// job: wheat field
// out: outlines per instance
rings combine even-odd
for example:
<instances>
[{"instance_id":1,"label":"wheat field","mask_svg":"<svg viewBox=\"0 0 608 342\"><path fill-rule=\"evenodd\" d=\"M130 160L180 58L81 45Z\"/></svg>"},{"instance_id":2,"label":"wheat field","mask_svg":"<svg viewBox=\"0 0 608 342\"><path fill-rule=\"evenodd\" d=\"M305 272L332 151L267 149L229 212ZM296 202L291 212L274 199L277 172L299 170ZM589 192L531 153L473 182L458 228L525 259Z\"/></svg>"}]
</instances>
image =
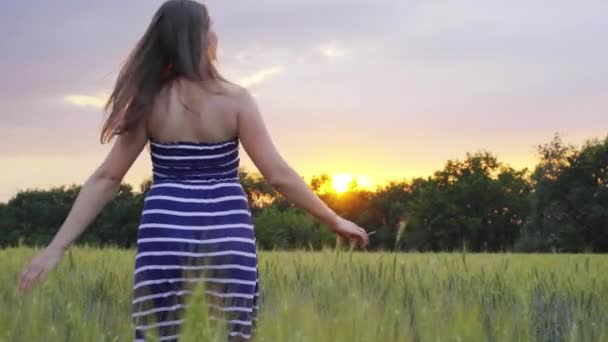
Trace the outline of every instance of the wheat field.
<instances>
[{"instance_id":1,"label":"wheat field","mask_svg":"<svg viewBox=\"0 0 608 342\"><path fill-rule=\"evenodd\" d=\"M365 341L608 341L608 256L580 254L497 254L365 252L326 248L321 251L259 251L260 286L260 310L255 341L324 342ZM133 328L130 317L133 262L136 251L107 248L71 247L58 268L30 292L22 296L16 292L17 277L28 261L39 250L26 247L0 249L2 268L0 275L0 342L71 341L133 341ZM206 317L204 296L193 294L180 341L226 341L220 328L211 329Z\"/></svg>"}]
</instances>

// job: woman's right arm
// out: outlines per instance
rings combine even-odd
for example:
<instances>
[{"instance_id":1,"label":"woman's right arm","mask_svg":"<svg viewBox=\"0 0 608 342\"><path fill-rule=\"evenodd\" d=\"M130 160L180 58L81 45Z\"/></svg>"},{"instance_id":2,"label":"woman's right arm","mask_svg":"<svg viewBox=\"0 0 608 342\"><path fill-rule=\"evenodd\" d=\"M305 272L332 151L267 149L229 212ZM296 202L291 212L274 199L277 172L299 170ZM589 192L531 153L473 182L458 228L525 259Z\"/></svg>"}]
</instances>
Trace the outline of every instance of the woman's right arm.
<instances>
[{"instance_id":1,"label":"woman's right arm","mask_svg":"<svg viewBox=\"0 0 608 342\"><path fill-rule=\"evenodd\" d=\"M145 146L147 142L147 136L144 123L140 123L133 131L118 136L112 148L104 160L82 186L68 215L50 243L42 252L31 260L27 268L21 273L18 290L23 292L31 288L36 281L42 278L58 264L63 256L64 251L82 234L104 207L113 197L119 189L124 176Z\"/></svg>"},{"instance_id":2,"label":"woman's right arm","mask_svg":"<svg viewBox=\"0 0 608 342\"><path fill-rule=\"evenodd\" d=\"M359 246L364 247L368 244L368 237L366 231L354 223L339 216L324 203L309 187L304 181L284 159L277 150L266 127L255 100L247 90L243 89L240 98L240 110L238 114L238 134L245 150L255 165L267 181L289 201L319 220L327 224L330 229L343 238L348 239L352 238L356 240Z\"/></svg>"}]
</instances>

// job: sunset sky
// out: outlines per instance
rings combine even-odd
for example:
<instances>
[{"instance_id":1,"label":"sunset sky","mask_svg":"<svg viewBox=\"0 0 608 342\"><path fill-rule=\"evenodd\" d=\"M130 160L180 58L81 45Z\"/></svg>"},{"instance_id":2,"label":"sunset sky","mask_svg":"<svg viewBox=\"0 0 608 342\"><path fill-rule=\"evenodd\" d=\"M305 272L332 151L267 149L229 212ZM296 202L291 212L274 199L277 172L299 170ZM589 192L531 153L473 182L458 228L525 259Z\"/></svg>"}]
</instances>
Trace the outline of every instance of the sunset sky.
<instances>
[{"instance_id":1,"label":"sunset sky","mask_svg":"<svg viewBox=\"0 0 608 342\"><path fill-rule=\"evenodd\" d=\"M578 144L589 138L608 135L608 2L603 0L568 1L558 0L523 1L471 0L373 0L271 0L243 1L207 0L220 40L220 69L227 78L250 88L257 99L275 143L287 161L304 177L322 173L363 175L375 183L430 174L451 158L461 158L467 153L487 148L501 160L517 168L534 165L536 145L549 141L555 132L560 132L567 141ZM0 106L0 202L8 200L17 190L84 182L111 148L98 142L103 115L101 107L114 82L121 61L146 28L161 1L142 0L54 1L4 0L0 2ZM134 185L150 175L149 150L145 150L125 179ZM242 164L250 170L255 169L243 150Z\"/></svg>"}]
</instances>

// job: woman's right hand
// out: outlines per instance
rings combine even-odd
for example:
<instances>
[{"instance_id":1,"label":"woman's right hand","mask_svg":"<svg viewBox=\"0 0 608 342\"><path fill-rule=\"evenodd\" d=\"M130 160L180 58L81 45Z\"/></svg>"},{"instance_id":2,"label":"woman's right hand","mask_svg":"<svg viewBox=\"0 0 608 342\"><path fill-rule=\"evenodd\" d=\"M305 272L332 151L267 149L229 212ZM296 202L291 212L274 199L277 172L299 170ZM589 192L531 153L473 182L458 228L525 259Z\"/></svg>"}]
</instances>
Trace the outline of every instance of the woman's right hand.
<instances>
[{"instance_id":1,"label":"woman's right hand","mask_svg":"<svg viewBox=\"0 0 608 342\"><path fill-rule=\"evenodd\" d=\"M62 259L64 254L64 249L56 248L49 246L38 255L33 258L32 259L26 269L21 273L18 285L18 291L23 293L31 289L36 282L40 281L59 264Z\"/></svg>"},{"instance_id":2,"label":"woman's right hand","mask_svg":"<svg viewBox=\"0 0 608 342\"><path fill-rule=\"evenodd\" d=\"M358 246L364 248L368 243L368 235L366 231L362 228L353 222L338 216L335 222L329 226L329 229L345 240L350 241L354 239Z\"/></svg>"}]
</instances>

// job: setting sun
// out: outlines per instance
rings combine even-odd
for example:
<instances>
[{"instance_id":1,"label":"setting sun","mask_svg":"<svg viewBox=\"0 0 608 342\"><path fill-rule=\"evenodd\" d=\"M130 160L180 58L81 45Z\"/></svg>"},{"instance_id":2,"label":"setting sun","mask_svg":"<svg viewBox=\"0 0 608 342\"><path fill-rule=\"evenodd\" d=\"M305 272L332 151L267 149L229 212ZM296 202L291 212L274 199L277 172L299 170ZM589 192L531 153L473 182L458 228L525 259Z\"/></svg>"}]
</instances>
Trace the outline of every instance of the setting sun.
<instances>
[{"instance_id":1,"label":"setting sun","mask_svg":"<svg viewBox=\"0 0 608 342\"><path fill-rule=\"evenodd\" d=\"M338 174L332 176L332 188L338 193L342 193L348 191L349 187L351 183L355 182L358 187L361 188L371 189L373 187L373 183L367 177L359 175L354 175L346 173Z\"/></svg>"},{"instance_id":2,"label":"setting sun","mask_svg":"<svg viewBox=\"0 0 608 342\"><path fill-rule=\"evenodd\" d=\"M349 174L337 174L339 175L334 175L332 178L332 186L335 191L339 193L347 191L350 184L353 178L353 176Z\"/></svg>"}]
</instances>

